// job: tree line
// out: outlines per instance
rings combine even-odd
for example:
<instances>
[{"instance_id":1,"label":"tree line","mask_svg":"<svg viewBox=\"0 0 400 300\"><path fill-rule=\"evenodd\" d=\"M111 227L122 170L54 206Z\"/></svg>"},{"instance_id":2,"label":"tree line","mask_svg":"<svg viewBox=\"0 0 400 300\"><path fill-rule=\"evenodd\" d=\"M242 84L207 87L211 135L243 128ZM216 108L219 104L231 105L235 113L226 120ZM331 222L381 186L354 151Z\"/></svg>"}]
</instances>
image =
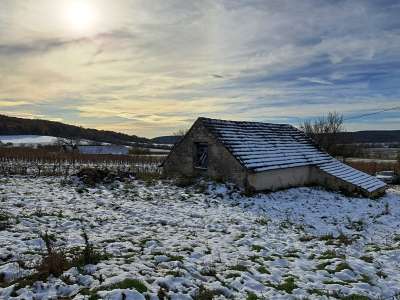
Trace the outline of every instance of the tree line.
<instances>
[{"instance_id":1,"label":"tree line","mask_svg":"<svg viewBox=\"0 0 400 300\"><path fill-rule=\"evenodd\" d=\"M52 136L66 138L84 139L93 141L104 142L115 144L145 143L149 143L149 140L135 135L130 135L109 131L93 129L89 129L78 126L70 125L59 122L44 120L19 118L0 115L0 135L39 135Z\"/></svg>"}]
</instances>

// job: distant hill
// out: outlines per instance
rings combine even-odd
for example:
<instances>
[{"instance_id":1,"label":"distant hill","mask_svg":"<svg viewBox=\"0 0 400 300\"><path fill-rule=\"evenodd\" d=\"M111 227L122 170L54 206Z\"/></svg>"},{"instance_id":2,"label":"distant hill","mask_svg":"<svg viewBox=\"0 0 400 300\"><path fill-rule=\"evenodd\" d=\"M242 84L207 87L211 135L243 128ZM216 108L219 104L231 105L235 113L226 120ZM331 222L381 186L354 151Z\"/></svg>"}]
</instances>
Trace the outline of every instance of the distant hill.
<instances>
[{"instance_id":1,"label":"distant hill","mask_svg":"<svg viewBox=\"0 0 400 300\"><path fill-rule=\"evenodd\" d=\"M85 128L52 121L36 119L30 119L11 117L3 115L0 115L0 135L34 135L51 136L67 138L76 138L89 140L99 142L106 142L114 144L150 143L149 139L133 135L129 135L112 131L108 131Z\"/></svg>"},{"instance_id":2,"label":"distant hill","mask_svg":"<svg viewBox=\"0 0 400 300\"><path fill-rule=\"evenodd\" d=\"M158 144L174 144L182 137L180 136L162 136L158 137L151 139L151 142Z\"/></svg>"},{"instance_id":3,"label":"distant hill","mask_svg":"<svg viewBox=\"0 0 400 300\"><path fill-rule=\"evenodd\" d=\"M140 143L149 146L153 143L160 144L174 144L182 137L178 136L162 136L151 139L110 131L91 129L81 127L52 121L36 119L30 119L11 117L4 115L0 115L0 135L34 135L84 139L99 142L106 142L114 144L122 144L126 145L134 143ZM340 134L340 143L400 143L400 130L370 130L368 131L346 132Z\"/></svg>"},{"instance_id":4,"label":"distant hill","mask_svg":"<svg viewBox=\"0 0 400 300\"><path fill-rule=\"evenodd\" d=\"M400 143L400 130L370 130L368 131L344 132L340 134L339 138L340 138L341 143L396 143Z\"/></svg>"},{"instance_id":5,"label":"distant hill","mask_svg":"<svg viewBox=\"0 0 400 300\"><path fill-rule=\"evenodd\" d=\"M371 130L367 131L345 132L339 134L340 143L348 144L351 143L400 143L400 130ZM151 139L152 143L163 144L174 144L182 137L178 136L162 136Z\"/></svg>"}]
</instances>

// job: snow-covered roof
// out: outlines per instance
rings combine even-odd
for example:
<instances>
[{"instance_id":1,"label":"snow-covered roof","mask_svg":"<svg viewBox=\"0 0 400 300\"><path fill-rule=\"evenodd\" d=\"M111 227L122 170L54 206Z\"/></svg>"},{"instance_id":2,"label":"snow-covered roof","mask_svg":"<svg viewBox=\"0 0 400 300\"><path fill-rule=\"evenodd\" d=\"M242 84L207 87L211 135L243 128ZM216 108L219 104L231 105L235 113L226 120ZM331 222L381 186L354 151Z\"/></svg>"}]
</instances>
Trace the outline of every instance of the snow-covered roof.
<instances>
[{"instance_id":1,"label":"snow-covered roof","mask_svg":"<svg viewBox=\"0 0 400 300\"><path fill-rule=\"evenodd\" d=\"M318 165L319 168L327 173L340 179L353 184L369 192L372 192L376 190L386 186L386 184L382 181L373 176L371 176L365 173L355 169L333 158L330 162L323 163Z\"/></svg>"},{"instance_id":2,"label":"snow-covered roof","mask_svg":"<svg viewBox=\"0 0 400 300\"><path fill-rule=\"evenodd\" d=\"M370 192L385 186L383 182L374 177L352 168L340 162L318 148L303 132L292 126L287 124L278 124L254 122L230 121L205 118L199 118L202 123L230 152L245 168L254 172L261 172L270 170L302 166L313 165L334 176Z\"/></svg>"}]
</instances>

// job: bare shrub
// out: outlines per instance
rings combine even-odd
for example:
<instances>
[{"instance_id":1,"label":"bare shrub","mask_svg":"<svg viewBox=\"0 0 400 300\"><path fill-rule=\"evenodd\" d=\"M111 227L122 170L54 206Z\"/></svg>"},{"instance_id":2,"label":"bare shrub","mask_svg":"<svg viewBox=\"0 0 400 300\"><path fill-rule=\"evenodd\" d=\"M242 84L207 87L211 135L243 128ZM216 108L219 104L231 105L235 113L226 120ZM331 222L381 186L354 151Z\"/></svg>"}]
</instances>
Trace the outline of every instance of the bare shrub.
<instances>
[{"instance_id":1,"label":"bare shrub","mask_svg":"<svg viewBox=\"0 0 400 300\"><path fill-rule=\"evenodd\" d=\"M94 247L91 242L90 243L89 237L85 230L82 230L82 234L81 235L84 240L85 245L82 251L73 258L72 265L80 267L91 264L96 264L103 260L108 259L109 256L94 249Z\"/></svg>"},{"instance_id":2,"label":"bare shrub","mask_svg":"<svg viewBox=\"0 0 400 300\"><path fill-rule=\"evenodd\" d=\"M47 251L47 255L43 257L43 258L39 264L36 268L40 277L44 279L51 275L58 277L65 271L70 268L70 264L65 253L62 249L55 249L54 244L56 240L54 235L51 235L46 232L43 234L41 234L41 237L45 243Z\"/></svg>"},{"instance_id":3,"label":"bare shrub","mask_svg":"<svg viewBox=\"0 0 400 300\"><path fill-rule=\"evenodd\" d=\"M96 264L105 259L109 259L109 256L94 249L93 245L90 242L87 233L83 230L82 234L85 244L84 248L77 253L70 259L68 258L67 251L59 247L55 247L56 240L55 236L46 232L41 234L40 236L43 240L45 244L47 253L36 267L37 273L34 275L42 280L47 279L51 275L58 277L62 275L64 271L65 271L72 267L82 267L89 264Z\"/></svg>"},{"instance_id":4,"label":"bare shrub","mask_svg":"<svg viewBox=\"0 0 400 300\"><path fill-rule=\"evenodd\" d=\"M336 155L338 151L338 134L344 131L343 119L343 115L336 112L330 112L326 115L321 117L314 120L306 120L300 125L300 129L308 136L317 144L331 154Z\"/></svg>"},{"instance_id":5,"label":"bare shrub","mask_svg":"<svg viewBox=\"0 0 400 300\"><path fill-rule=\"evenodd\" d=\"M173 135L171 136L182 137L186 135L186 134L189 130L190 129L187 128L183 129L179 129L171 134Z\"/></svg>"},{"instance_id":6,"label":"bare shrub","mask_svg":"<svg viewBox=\"0 0 400 300\"><path fill-rule=\"evenodd\" d=\"M0 231L6 230L11 224L10 219L11 221L11 216L6 211L2 210L0 210Z\"/></svg>"},{"instance_id":7,"label":"bare shrub","mask_svg":"<svg viewBox=\"0 0 400 300\"><path fill-rule=\"evenodd\" d=\"M200 286L200 287L197 291L193 297L194 300L212 300L216 296L214 292L211 290L210 290L203 286Z\"/></svg>"}]
</instances>

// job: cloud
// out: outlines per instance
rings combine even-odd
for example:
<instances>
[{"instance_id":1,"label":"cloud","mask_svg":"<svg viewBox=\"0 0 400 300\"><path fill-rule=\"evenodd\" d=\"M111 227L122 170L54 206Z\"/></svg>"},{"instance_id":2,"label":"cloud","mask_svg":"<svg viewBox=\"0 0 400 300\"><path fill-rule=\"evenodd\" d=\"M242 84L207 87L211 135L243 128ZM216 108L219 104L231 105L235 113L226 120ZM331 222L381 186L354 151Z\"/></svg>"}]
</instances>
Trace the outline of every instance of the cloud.
<instances>
[{"instance_id":1,"label":"cloud","mask_svg":"<svg viewBox=\"0 0 400 300\"><path fill-rule=\"evenodd\" d=\"M298 80L313 83L325 85L332 85L333 83L329 81L323 79L312 77L302 77L298 78Z\"/></svg>"},{"instance_id":2,"label":"cloud","mask_svg":"<svg viewBox=\"0 0 400 300\"><path fill-rule=\"evenodd\" d=\"M87 43L95 43L99 45L92 58L95 58L103 53L108 44L115 43L125 40L130 40L134 38L134 35L124 30L116 30L116 31L100 33L90 37L84 37L69 39L55 38L39 39L31 41L11 44L0 44L0 56L24 56L38 54L44 54L47 52L66 47L76 46Z\"/></svg>"},{"instance_id":3,"label":"cloud","mask_svg":"<svg viewBox=\"0 0 400 300\"><path fill-rule=\"evenodd\" d=\"M400 98L400 38L400 7L393 1L378 3L374 1L302 1L293 5L292 1L226 0L215 1L209 0L200 1L120 0L117 4L102 0L95 1L96 9L102 15L95 31L88 35L72 33L54 17L44 21L37 12L42 11L50 14L58 9L53 0L37 0L16 4L14 0L1 3L9 14L0 9L0 99L8 99L2 106L10 108L10 101L21 101L8 110L14 113L26 114L31 113L55 118L60 117L63 121L151 136L168 133L187 126L199 115L222 118L288 122L293 123L334 110L352 115L365 108L372 110L389 106ZM384 123L388 128L399 128L394 121ZM354 128L366 126L360 122L351 124ZM60 1L60 6L68 5L68 1ZM385 115L378 121L383 124Z\"/></svg>"},{"instance_id":4,"label":"cloud","mask_svg":"<svg viewBox=\"0 0 400 300\"><path fill-rule=\"evenodd\" d=\"M75 44L79 44L88 40L84 38L80 38L78 39L70 40L52 39L36 40L32 42L27 43L11 44L0 44L0 55L5 56L22 56L34 54L38 54L46 52L55 49Z\"/></svg>"}]
</instances>

